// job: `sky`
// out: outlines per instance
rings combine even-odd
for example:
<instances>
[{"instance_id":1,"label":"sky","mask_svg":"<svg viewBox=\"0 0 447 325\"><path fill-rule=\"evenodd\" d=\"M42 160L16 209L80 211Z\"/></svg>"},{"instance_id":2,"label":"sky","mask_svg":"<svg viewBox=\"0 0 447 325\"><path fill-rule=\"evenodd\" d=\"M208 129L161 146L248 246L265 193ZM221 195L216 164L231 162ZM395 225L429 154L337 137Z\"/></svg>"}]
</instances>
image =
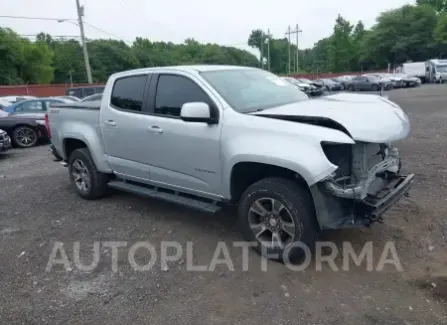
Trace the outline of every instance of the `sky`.
<instances>
[{"instance_id":1,"label":"sky","mask_svg":"<svg viewBox=\"0 0 447 325\"><path fill-rule=\"evenodd\" d=\"M330 35L338 13L354 24L361 19L367 27L372 26L380 12L399 7L414 1L405 0L316 0L312 1L286 0L267 1L263 0L227 0L223 1L203 0L79 0L85 9L85 33L87 38L118 38L130 43L137 37L143 37L155 41L169 41L180 44L187 38L193 38L201 42L207 42L236 47L249 50L247 40L251 30L259 28L270 32L276 39L284 36L289 25L294 27L297 23L302 31L299 38L299 48L309 48L320 39ZM0 0L0 15L39 17L62 19L77 19L76 0ZM12 19L0 17L0 26L11 28L21 35L34 35L42 31L54 35L79 36L79 27L69 22Z\"/></svg>"}]
</instances>

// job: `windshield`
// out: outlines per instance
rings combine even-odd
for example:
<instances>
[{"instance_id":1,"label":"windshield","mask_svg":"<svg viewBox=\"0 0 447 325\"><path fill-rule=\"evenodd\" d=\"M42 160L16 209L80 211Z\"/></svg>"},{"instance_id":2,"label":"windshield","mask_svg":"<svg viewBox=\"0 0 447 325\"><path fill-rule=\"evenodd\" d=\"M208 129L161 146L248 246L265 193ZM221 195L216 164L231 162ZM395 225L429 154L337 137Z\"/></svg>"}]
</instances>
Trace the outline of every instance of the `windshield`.
<instances>
[{"instance_id":1,"label":"windshield","mask_svg":"<svg viewBox=\"0 0 447 325\"><path fill-rule=\"evenodd\" d=\"M228 103L235 110L242 113L247 113L275 107L309 99L308 96L293 85L283 80L277 76L269 72L256 69L235 69L231 70L205 71L201 73L202 77L207 80Z\"/></svg>"}]
</instances>

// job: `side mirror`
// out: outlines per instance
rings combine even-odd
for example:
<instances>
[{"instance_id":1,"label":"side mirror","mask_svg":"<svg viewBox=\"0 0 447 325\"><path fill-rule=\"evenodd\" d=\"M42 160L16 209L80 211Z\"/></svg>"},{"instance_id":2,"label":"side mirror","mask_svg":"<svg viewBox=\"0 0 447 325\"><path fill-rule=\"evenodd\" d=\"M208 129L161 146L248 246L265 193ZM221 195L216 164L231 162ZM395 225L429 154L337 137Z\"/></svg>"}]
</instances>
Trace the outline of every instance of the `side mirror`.
<instances>
[{"instance_id":1,"label":"side mirror","mask_svg":"<svg viewBox=\"0 0 447 325\"><path fill-rule=\"evenodd\" d=\"M201 102L189 102L191 103L186 103L182 105L180 115L181 119L187 122L197 122L214 123L215 119L211 117L211 110L208 104Z\"/></svg>"}]
</instances>

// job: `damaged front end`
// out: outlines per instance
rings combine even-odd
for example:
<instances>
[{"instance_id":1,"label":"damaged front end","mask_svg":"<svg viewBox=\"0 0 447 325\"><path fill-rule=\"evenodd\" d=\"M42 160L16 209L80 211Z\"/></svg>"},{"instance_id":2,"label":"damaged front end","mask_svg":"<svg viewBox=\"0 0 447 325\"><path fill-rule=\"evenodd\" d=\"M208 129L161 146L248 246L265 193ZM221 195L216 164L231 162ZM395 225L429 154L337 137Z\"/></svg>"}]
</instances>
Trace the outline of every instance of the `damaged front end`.
<instances>
[{"instance_id":1,"label":"damaged front end","mask_svg":"<svg viewBox=\"0 0 447 325\"><path fill-rule=\"evenodd\" d=\"M320 227L327 229L333 229L357 226L368 226L375 221L382 222L382 214L400 198L407 193L413 182L414 174L404 176L400 174L401 162L397 148L387 144L378 144L362 142L358 142L354 145L327 143L322 143L323 151L330 162L339 167L334 173L310 188L313 196Z\"/></svg>"}]
</instances>

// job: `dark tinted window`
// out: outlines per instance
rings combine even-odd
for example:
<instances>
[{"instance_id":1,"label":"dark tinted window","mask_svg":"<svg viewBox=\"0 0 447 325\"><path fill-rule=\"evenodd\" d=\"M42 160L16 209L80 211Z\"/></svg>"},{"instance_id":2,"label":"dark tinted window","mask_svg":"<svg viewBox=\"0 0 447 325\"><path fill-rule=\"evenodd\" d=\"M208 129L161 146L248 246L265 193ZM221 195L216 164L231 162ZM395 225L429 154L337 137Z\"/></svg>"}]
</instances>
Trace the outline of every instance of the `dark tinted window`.
<instances>
[{"instance_id":1,"label":"dark tinted window","mask_svg":"<svg viewBox=\"0 0 447 325\"><path fill-rule=\"evenodd\" d=\"M104 89L104 86L100 87L98 87L94 88L96 94L97 93L103 93Z\"/></svg>"},{"instance_id":2,"label":"dark tinted window","mask_svg":"<svg viewBox=\"0 0 447 325\"><path fill-rule=\"evenodd\" d=\"M84 88L84 93L83 95L84 97L89 96L95 94L95 89L93 88Z\"/></svg>"},{"instance_id":3,"label":"dark tinted window","mask_svg":"<svg viewBox=\"0 0 447 325\"><path fill-rule=\"evenodd\" d=\"M75 89L77 88L72 89L74 88L67 90L67 95L74 96L80 98L84 97L83 96L82 91L83 90L79 88Z\"/></svg>"},{"instance_id":4,"label":"dark tinted window","mask_svg":"<svg viewBox=\"0 0 447 325\"><path fill-rule=\"evenodd\" d=\"M147 76L145 75L141 75L139 76L135 76L123 78L116 80L114 86L112 93L111 100L111 104L116 107L122 109L136 111L142 111L144 93Z\"/></svg>"},{"instance_id":5,"label":"dark tinted window","mask_svg":"<svg viewBox=\"0 0 447 325\"><path fill-rule=\"evenodd\" d=\"M155 114L158 114L172 116L180 116L180 111L183 104L190 102L204 102L211 106L211 101L205 92L194 82L188 78L176 75L160 75L158 82L155 104Z\"/></svg>"}]
</instances>

